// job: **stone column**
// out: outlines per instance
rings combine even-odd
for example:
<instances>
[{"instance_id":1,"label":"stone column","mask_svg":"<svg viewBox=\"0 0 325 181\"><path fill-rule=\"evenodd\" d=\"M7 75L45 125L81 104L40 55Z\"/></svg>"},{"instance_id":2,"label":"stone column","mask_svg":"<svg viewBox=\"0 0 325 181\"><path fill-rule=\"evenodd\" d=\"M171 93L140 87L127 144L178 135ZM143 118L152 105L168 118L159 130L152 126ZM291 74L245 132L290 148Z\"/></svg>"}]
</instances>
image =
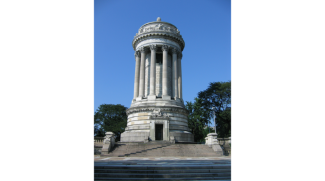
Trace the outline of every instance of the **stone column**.
<instances>
[{"instance_id":1,"label":"stone column","mask_svg":"<svg viewBox=\"0 0 325 181\"><path fill-rule=\"evenodd\" d=\"M170 100L171 95L170 97L170 95L168 95L168 74L167 76L168 71L167 69L168 67L167 62L168 64L167 59L169 46L165 45L162 46L163 56L163 68L162 89L162 99L169 100Z\"/></svg>"},{"instance_id":2,"label":"stone column","mask_svg":"<svg viewBox=\"0 0 325 181\"><path fill-rule=\"evenodd\" d=\"M139 91L139 95L140 101L144 95L144 92L145 88L144 90L145 83L144 85L145 77L145 49L146 48L142 47L140 49L141 54L141 58L140 73L140 80Z\"/></svg>"},{"instance_id":3,"label":"stone column","mask_svg":"<svg viewBox=\"0 0 325 181\"><path fill-rule=\"evenodd\" d=\"M181 65L182 53L180 52L178 56L178 88L179 98L182 99L182 69Z\"/></svg>"},{"instance_id":4,"label":"stone column","mask_svg":"<svg viewBox=\"0 0 325 181\"><path fill-rule=\"evenodd\" d=\"M172 53L172 60L173 62L172 67L173 71L172 73L173 77L172 75L173 82L172 86L173 86L174 99L177 100L178 96L178 81L177 70L178 72L177 65L178 63L177 58L177 50L178 49L174 48L172 50L173 55Z\"/></svg>"},{"instance_id":5,"label":"stone column","mask_svg":"<svg viewBox=\"0 0 325 181\"><path fill-rule=\"evenodd\" d=\"M140 53L141 52L137 51L135 53L136 62L135 69L135 73L134 88L134 99L136 99L138 97L139 93L139 81L140 65Z\"/></svg>"},{"instance_id":6,"label":"stone column","mask_svg":"<svg viewBox=\"0 0 325 181\"><path fill-rule=\"evenodd\" d=\"M156 85L155 87L156 83L156 49L157 49L156 45L150 45L151 54L150 71L150 92L148 98L148 100L154 100L156 99L156 95L155 93Z\"/></svg>"}]
</instances>

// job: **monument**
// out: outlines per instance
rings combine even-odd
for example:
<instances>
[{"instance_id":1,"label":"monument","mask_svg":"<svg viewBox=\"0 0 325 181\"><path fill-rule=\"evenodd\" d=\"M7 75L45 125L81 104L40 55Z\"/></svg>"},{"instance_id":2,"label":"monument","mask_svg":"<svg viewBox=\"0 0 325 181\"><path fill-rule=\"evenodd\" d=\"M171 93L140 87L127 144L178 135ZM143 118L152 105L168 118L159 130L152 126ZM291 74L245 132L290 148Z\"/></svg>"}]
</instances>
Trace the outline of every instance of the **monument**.
<instances>
[{"instance_id":1,"label":"monument","mask_svg":"<svg viewBox=\"0 0 325 181\"><path fill-rule=\"evenodd\" d=\"M135 65L134 96L130 107L126 112L128 116L127 126L121 136L121 142L138 142L159 141L182 142L193 142L194 138L188 127L187 117L189 113L185 108L182 96L182 52L185 46L185 43L177 27L169 23L163 22L158 16L157 21L147 23L141 26L133 40L132 45L135 52Z\"/></svg>"}]
</instances>

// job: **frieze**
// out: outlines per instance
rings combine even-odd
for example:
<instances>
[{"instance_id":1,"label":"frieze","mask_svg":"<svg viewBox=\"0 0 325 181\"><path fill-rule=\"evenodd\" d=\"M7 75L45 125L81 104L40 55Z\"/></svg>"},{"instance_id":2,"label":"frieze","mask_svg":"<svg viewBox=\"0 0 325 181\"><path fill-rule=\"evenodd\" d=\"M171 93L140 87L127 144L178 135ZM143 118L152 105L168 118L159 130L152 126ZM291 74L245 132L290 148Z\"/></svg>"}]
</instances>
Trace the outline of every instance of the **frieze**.
<instances>
[{"instance_id":1,"label":"frieze","mask_svg":"<svg viewBox=\"0 0 325 181\"><path fill-rule=\"evenodd\" d=\"M164 124L166 120L167 119L163 120L155 120L154 123L160 123ZM167 121L169 121L168 119ZM152 122L152 121L151 120L151 122Z\"/></svg>"},{"instance_id":2,"label":"frieze","mask_svg":"<svg viewBox=\"0 0 325 181\"><path fill-rule=\"evenodd\" d=\"M161 112L161 108L157 110L154 110L150 117L151 118L168 118L169 120L169 117L173 117L171 116L173 115Z\"/></svg>"},{"instance_id":3,"label":"frieze","mask_svg":"<svg viewBox=\"0 0 325 181\"><path fill-rule=\"evenodd\" d=\"M158 24L150 25L142 27L141 27L136 35L153 31L162 31L174 33L179 35L180 33L180 31L178 29L171 26L169 26L165 24L160 23Z\"/></svg>"},{"instance_id":4,"label":"frieze","mask_svg":"<svg viewBox=\"0 0 325 181\"><path fill-rule=\"evenodd\" d=\"M131 108L127 110L126 113L128 115L135 113L148 112L152 112L158 109L156 108ZM187 116L189 114L187 110L183 108L160 108L160 111L167 112L179 113L184 115Z\"/></svg>"}]
</instances>

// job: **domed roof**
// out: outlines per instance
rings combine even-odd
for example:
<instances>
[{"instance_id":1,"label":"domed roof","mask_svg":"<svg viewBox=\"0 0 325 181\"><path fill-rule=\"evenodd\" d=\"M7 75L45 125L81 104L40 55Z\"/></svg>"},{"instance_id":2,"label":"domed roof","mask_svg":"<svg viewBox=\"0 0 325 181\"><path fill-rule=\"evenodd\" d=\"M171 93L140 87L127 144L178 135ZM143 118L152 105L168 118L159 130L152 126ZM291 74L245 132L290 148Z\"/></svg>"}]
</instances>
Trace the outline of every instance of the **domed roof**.
<instances>
[{"instance_id":1,"label":"domed roof","mask_svg":"<svg viewBox=\"0 0 325 181\"><path fill-rule=\"evenodd\" d=\"M162 22L160 16L159 18L158 16L157 21L147 23L141 26L133 40L132 45L135 51L136 44L140 41L138 40L140 40L146 37L153 36L162 36L162 38L171 39L178 43L183 51L184 47L185 47L185 43L181 35L180 36L180 32L177 28L177 27L170 23L166 22Z\"/></svg>"}]
</instances>

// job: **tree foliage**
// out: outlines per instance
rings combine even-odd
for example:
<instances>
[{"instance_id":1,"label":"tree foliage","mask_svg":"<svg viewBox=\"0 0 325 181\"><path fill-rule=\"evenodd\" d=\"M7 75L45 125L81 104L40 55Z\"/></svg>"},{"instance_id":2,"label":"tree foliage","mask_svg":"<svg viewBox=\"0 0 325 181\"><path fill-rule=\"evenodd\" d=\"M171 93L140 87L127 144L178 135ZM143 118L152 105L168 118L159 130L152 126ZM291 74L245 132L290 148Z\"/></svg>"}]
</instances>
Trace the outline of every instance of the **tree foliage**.
<instances>
[{"instance_id":1,"label":"tree foliage","mask_svg":"<svg viewBox=\"0 0 325 181\"><path fill-rule=\"evenodd\" d=\"M227 137L231 136L231 107L230 109L231 103L231 83L230 81L228 82L216 82L210 83L209 87L205 90L198 93L198 98L203 101L201 101L201 104L203 108L209 114L205 114L201 115L206 119L210 119L213 118L213 113L211 110L212 106L213 107L217 108L215 110L217 129L218 137Z\"/></svg>"},{"instance_id":2,"label":"tree foliage","mask_svg":"<svg viewBox=\"0 0 325 181\"><path fill-rule=\"evenodd\" d=\"M194 141L197 142L204 142L206 135L204 131L205 128L209 121L210 120L206 119L207 115L209 114L202 106L202 100L196 97L194 103L190 102L187 101L185 106L188 111L189 111L188 120L188 126L191 131L194 135Z\"/></svg>"},{"instance_id":3,"label":"tree foliage","mask_svg":"<svg viewBox=\"0 0 325 181\"><path fill-rule=\"evenodd\" d=\"M96 121L95 115L93 115L93 136L103 137L105 136L105 132L104 130L99 123L99 121Z\"/></svg>"},{"instance_id":4,"label":"tree foliage","mask_svg":"<svg viewBox=\"0 0 325 181\"><path fill-rule=\"evenodd\" d=\"M119 141L121 133L125 131L124 130L127 125L127 118L126 111L127 107L122 106L124 105L116 104L118 105L110 104L103 104L98 107L98 108L95 113L94 118L94 132L95 136L97 136L101 137L105 136L105 132L111 131L112 132L117 136L116 141Z\"/></svg>"}]
</instances>

